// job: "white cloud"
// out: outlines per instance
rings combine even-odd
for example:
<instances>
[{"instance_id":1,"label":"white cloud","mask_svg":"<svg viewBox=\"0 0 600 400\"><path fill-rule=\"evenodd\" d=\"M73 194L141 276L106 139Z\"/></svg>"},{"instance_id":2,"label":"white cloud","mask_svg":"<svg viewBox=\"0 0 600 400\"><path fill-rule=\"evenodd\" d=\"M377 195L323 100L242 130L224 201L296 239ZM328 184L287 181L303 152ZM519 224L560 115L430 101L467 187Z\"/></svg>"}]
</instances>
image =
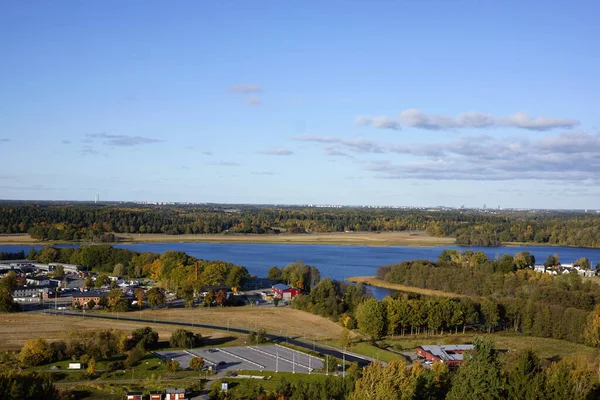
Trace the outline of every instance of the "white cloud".
<instances>
[{"instance_id":1,"label":"white cloud","mask_svg":"<svg viewBox=\"0 0 600 400\"><path fill-rule=\"evenodd\" d=\"M400 130L400 124L392 119L386 116L377 116L373 117L363 116L358 116L355 120L356 125L369 126L375 128L384 129Z\"/></svg>"},{"instance_id":2,"label":"white cloud","mask_svg":"<svg viewBox=\"0 0 600 400\"><path fill-rule=\"evenodd\" d=\"M370 117L358 116L355 121L359 125L398 130L402 126L433 130L443 130L471 128L512 127L522 129L540 131L545 131L560 128L572 128L579 125L579 121L573 119L546 117L541 116L534 118L530 117L528 113L523 111L517 113L511 116L503 117L496 117L490 114L478 112L469 112L451 116L436 114L427 114L421 110L417 109L407 109L399 113L398 122L386 116Z\"/></svg>"},{"instance_id":3,"label":"white cloud","mask_svg":"<svg viewBox=\"0 0 600 400\"><path fill-rule=\"evenodd\" d=\"M97 139L101 139L104 145L115 146L121 146L125 147L130 146L134 146L144 144L158 143L162 142L162 140L150 138L139 136L117 135L112 135L104 133L98 133L96 134L90 134L86 135L87 140L83 141L89 143Z\"/></svg>"},{"instance_id":4,"label":"white cloud","mask_svg":"<svg viewBox=\"0 0 600 400\"><path fill-rule=\"evenodd\" d=\"M270 149L267 149L260 152L263 154L268 155L285 156L292 155L293 151L288 149L278 148L274 148Z\"/></svg>"},{"instance_id":5,"label":"white cloud","mask_svg":"<svg viewBox=\"0 0 600 400\"><path fill-rule=\"evenodd\" d=\"M234 93L246 94L259 93L263 92L263 90L259 85L249 84L238 84L236 85L232 85L228 90L229 92Z\"/></svg>"}]
</instances>

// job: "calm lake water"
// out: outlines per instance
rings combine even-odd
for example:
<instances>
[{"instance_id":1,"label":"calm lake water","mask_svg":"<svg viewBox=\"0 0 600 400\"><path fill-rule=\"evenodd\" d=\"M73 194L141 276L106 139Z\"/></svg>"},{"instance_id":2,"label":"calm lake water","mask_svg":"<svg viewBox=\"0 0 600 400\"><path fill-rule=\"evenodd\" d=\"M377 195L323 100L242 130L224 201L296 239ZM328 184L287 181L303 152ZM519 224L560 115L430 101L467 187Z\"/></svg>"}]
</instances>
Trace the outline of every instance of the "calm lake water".
<instances>
[{"instance_id":1,"label":"calm lake water","mask_svg":"<svg viewBox=\"0 0 600 400\"><path fill-rule=\"evenodd\" d=\"M281 267L295 261L300 260L319 269L322 276L340 280L353 276L374 275L378 267L403 261L419 259L435 260L444 249L452 249L463 251L469 249L485 252L490 259L505 254L514 254L521 251L528 251L536 257L537 262L543 263L549 255L558 254L562 263L571 263L581 257L587 257L594 267L600 260L600 249L540 246L498 247L494 248L482 247L460 247L456 246L436 247L409 247L401 246L379 247L331 245L242 244L228 243L141 243L116 245L115 247L130 249L139 252L151 252L162 253L167 250L182 251L190 255L207 260L221 260L245 266L252 275L266 276L269 268L275 265ZM14 252L23 250L27 253L33 247L38 248L42 246L14 245L0 245L0 252ZM387 290L373 288L376 297L381 298L391 292Z\"/></svg>"}]
</instances>

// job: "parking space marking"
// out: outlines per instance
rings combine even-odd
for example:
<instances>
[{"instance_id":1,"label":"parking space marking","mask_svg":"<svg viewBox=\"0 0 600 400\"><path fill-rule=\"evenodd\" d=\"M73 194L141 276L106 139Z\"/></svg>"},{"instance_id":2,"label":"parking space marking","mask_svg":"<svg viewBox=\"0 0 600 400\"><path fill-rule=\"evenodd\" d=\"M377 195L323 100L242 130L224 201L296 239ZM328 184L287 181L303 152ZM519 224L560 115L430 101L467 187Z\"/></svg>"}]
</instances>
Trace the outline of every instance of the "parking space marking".
<instances>
[{"instance_id":1,"label":"parking space marking","mask_svg":"<svg viewBox=\"0 0 600 400\"><path fill-rule=\"evenodd\" d=\"M241 360L252 364L257 366L261 369L262 369L266 368L262 365L247 359L236 354L230 352L223 349L219 350L234 357L241 359Z\"/></svg>"}]
</instances>

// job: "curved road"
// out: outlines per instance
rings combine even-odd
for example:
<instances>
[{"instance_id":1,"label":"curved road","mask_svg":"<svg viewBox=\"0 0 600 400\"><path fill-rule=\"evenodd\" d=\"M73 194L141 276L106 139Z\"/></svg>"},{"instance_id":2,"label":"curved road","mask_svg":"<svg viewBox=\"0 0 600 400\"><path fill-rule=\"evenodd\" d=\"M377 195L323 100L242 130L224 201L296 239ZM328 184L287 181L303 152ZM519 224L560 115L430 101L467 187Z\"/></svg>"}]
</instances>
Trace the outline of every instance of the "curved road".
<instances>
[{"instance_id":1,"label":"curved road","mask_svg":"<svg viewBox=\"0 0 600 400\"><path fill-rule=\"evenodd\" d=\"M286 342L310 351L315 351L325 355L333 356L341 360L345 357L346 362L356 362L361 366L366 366L372 361L377 361L369 357L341 350L330 346L326 346L321 344L309 343L294 338L270 334L267 334L266 337L273 342ZM226 326L192 323L177 321L165 321L158 320L154 321L150 321L138 318L106 315L98 315L90 313L84 316L87 318L93 318L119 320L144 323L149 324L159 324L183 326L228 331L244 334L248 334L252 331L245 329L228 327ZM56 314L66 316L81 317L82 315L78 313L74 313L66 311L59 312L52 310L45 310L41 313L52 314Z\"/></svg>"}]
</instances>

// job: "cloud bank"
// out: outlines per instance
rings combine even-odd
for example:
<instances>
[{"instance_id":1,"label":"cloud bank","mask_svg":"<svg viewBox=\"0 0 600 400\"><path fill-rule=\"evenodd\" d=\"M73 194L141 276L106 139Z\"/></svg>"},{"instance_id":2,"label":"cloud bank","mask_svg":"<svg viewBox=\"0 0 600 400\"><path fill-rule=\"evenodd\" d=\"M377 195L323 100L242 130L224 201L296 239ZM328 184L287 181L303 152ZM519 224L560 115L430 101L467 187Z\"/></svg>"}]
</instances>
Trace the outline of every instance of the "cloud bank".
<instances>
[{"instance_id":1,"label":"cloud bank","mask_svg":"<svg viewBox=\"0 0 600 400\"><path fill-rule=\"evenodd\" d=\"M532 180L569 181L577 183L587 182L600 184L600 133L570 132L534 140L502 138L497 139L487 135L465 137L441 143L392 144L366 140L352 140L333 137L321 137L310 135L299 136L294 139L316 143L323 148L327 156L349 156L365 170L376 173L377 178L399 179L499 181L516 180ZM363 160L368 155L386 158L386 160Z\"/></svg>"},{"instance_id":2,"label":"cloud bank","mask_svg":"<svg viewBox=\"0 0 600 400\"><path fill-rule=\"evenodd\" d=\"M90 134L86 135L87 141L102 140L103 145L114 146L120 146L124 147L163 142L162 140L150 138L139 136L117 135L112 135L104 133L99 133L95 134Z\"/></svg>"},{"instance_id":3,"label":"cloud bank","mask_svg":"<svg viewBox=\"0 0 600 400\"><path fill-rule=\"evenodd\" d=\"M525 111L518 112L513 115L504 117L497 117L490 114L478 112L469 112L451 116L436 114L428 114L418 109L408 109L400 112L397 120L384 116L372 117L360 116L355 119L355 124L377 128L398 130L402 127L409 127L430 130L444 130L480 128L508 127L536 131L547 131L560 128L568 129L578 126L580 122L574 119L549 117L540 116L533 118Z\"/></svg>"}]
</instances>

